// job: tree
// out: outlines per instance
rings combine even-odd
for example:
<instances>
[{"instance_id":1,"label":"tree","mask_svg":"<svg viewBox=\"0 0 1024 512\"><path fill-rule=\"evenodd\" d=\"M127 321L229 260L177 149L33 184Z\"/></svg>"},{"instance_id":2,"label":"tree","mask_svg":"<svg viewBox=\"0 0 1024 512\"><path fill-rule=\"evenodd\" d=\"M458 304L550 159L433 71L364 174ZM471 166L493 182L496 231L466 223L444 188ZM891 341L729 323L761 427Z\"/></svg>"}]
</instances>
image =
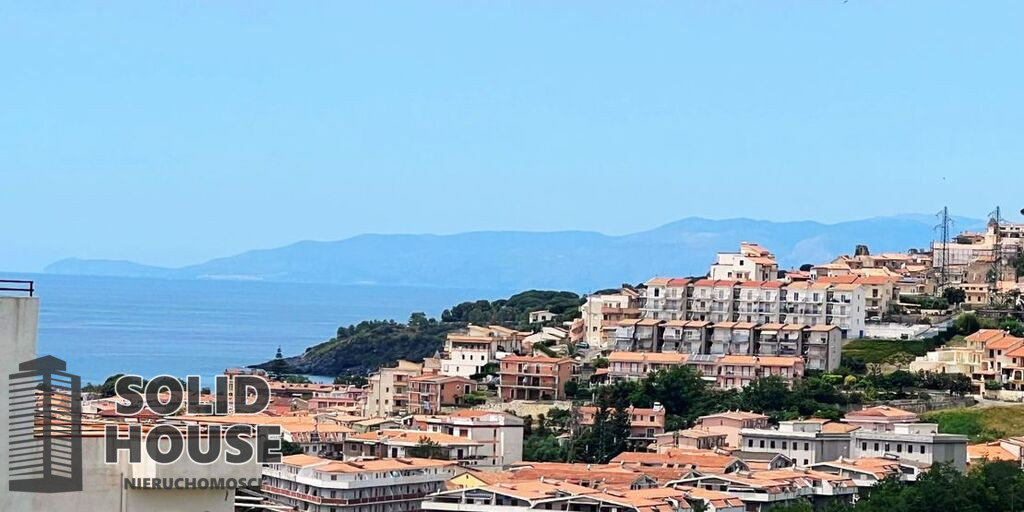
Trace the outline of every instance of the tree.
<instances>
[{"instance_id":1,"label":"tree","mask_svg":"<svg viewBox=\"0 0 1024 512\"><path fill-rule=\"evenodd\" d=\"M957 305L963 303L966 299L966 295L964 290L960 288L948 287L943 291L943 298L945 298L949 304Z\"/></svg>"},{"instance_id":2,"label":"tree","mask_svg":"<svg viewBox=\"0 0 1024 512\"><path fill-rule=\"evenodd\" d=\"M954 326L957 332L958 333L965 336L972 334L982 328L981 322L975 314L971 313L961 313L954 322Z\"/></svg>"},{"instance_id":3,"label":"tree","mask_svg":"<svg viewBox=\"0 0 1024 512\"><path fill-rule=\"evenodd\" d=\"M785 503L771 506L768 512L813 512L813 508L810 503L805 499L800 498Z\"/></svg>"},{"instance_id":4,"label":"tree","mask_svg":"<svg viewBox=\"0 0 1024 512\"><path fill-rule=\"evenodd\" d=\"M410 457L432 459L438 459L447 460L448 456L443 448L438 443L433 441L426 437L421 437L417 444L409 448L407 452Z\"/></svg>"},{"instance_id":5,"label":"tree","mask_svg":"<svg viewBox=\"0 0 1024 512\"><path fill-rule=\"evenodd\" d=\"M303 453L303 449L299 444L285 440L281 440L281 453L283 456L294 455Z\"/></svg>"}]
</instances>

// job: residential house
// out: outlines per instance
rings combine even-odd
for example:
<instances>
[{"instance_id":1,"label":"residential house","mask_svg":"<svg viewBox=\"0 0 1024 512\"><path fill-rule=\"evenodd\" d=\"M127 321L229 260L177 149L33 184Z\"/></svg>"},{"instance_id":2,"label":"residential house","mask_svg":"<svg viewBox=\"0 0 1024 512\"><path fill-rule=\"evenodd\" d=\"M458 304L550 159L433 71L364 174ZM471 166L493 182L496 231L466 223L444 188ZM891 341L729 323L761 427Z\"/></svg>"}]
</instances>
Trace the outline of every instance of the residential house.
<instances>
[{"instance_id":1,"label":"residential house","mask_svg":"<svg viewBox=\"0 0 1024 512\"><path fill-rule=\"evenodd\" d=\"M609 348L614 344L614 331L619 321L630 319L640 318L639 295L635 290L628 288L621 288L618 293L588 295L584 303L580 308L582 315L584 334L582 339L592 347Z\"/></svg>"},{"instance_id":2,"label":"residential house","mask_svg":"<svg viewBox=\"0 0 1024 512\"><path fill-rule=\"evenodd\" d=\"M409 379L419 375L423 372L423 364L400 359L394 368L383 367L368 377L368 389L364 411L364 416L387 416L407 413L409 409Z\"/></svg>"},{"instance_id":3,"label":"residential house","mask_svg":"<svg viewBox=\"0 0 1024 512\"><path fill-rule=\"evenodd\" d=\"M624 352L613 352L608 357L608 377L610 381L615 382L622 380L639 380L645 378L652 372L666 370L687 364L688 354L668 353Z\"/></svg>"},{"instance_id":4,"label":"residential house","mask_svg":"<svg viewBox=\"0 0 1024 512\"><path fill-rule=\"evenodd\" d=\"M464 396L475 390L477 384L468 378L456 376L426 374L409 378L408 392L409 396L409 412L413 414L432 414L440 411L442 407L452 407L462 405Z\"/></svg>"},{"instance_id":5,"label":"residential house","mask_svg":"<svg viewBox=\"0 0 1024 512\"><path fill-rule=\"evenodd\" d=\"M630 422L630 441L640 443L645 447L655 441L655 437L665 432L666 411L661 404L655 403L652 408L638 408L631 406L626 409ZM598 407L585 406L577 408L580 416L579 424L584 427L593 426L599 411ZM607 414L612 415L617 411L612 408Z\"/></svg>"},{"instance_id":6,"label":"residential house","mask_svg":"<svg viewBox=\"0 0 1024 512\"><path fill-rule=\"evenodd\" d=\"M575 362L570 358L556 358L544 356L517 356L513 355L504 357L500 363L500 370L499 393L503 401L522 400L561 400L566 398L565 391L565 384L574 378L575 370Z\"/></svg>"},{"instance_id":7,"label":"residential house","mask_svg":"<svg viewBox=\"0 0 1024 512\"><path fill-rule=\"evenodd\" d=\"M412 418L412 426L417 429L446 434L480 443L476 451L477 459L473 467L488 468L502 468L522 461L524 420L510 413L469 409L460 409L448 415L419 415Z\"/></svg>"}]
</instances>

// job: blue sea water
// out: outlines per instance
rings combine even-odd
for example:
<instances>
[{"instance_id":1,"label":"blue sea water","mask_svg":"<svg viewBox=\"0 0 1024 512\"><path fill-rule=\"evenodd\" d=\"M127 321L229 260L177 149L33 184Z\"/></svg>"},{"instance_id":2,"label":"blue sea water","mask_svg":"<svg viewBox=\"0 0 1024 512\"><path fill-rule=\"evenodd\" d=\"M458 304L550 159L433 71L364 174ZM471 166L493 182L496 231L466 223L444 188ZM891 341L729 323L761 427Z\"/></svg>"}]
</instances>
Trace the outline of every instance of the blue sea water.
<instances>
[{"instance_id":1,"label":"blue sea water","mask_svg":"<svg viewBox=\"0 0 1024 512\"><path fill-rule=\"evenodd\" d=\"M339 325L350 325L366 319L407 319L412 311L422 311L435 318L445 308L465 300L492 299L508 295L508 291L378 286L352 286L244 281L178 280L4 273L5 278L34 279L40 303L38 355L52 355L68 361L68 371L81 376L83 382L98 382L115 373L134 373L148 378L159 374L203 376L204 385L212 385L212 378L227 368L263 362L273 357L279 345L286 355L297 355L308 347L331 338Z\"/></svg>"}]
</instances>

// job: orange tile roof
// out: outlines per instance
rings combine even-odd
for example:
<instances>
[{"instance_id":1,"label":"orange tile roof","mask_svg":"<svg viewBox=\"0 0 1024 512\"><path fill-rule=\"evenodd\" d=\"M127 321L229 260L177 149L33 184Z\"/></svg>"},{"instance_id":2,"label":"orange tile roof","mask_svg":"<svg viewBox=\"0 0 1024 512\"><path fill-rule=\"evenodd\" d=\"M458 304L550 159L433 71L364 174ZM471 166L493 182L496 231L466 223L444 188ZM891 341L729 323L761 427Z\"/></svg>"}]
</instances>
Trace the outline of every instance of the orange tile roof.
<instances>
[{"instance_id":1,"label":"orange tile roof","mask_svg":"<svg viewBox=\"0 0 1024 512\"><path fill-rule=\"evenodd\" d=\"M1020 343L1024 342L1024 339L1018 338L1003 332L1003 336L995 338L986 343L985 348L991 350L1005 350L1017 347Z\"/></svg>"},{"instance_id":2,"label":"orange tile roof","mask_svg":"<svg viewBox=\"0 0 1024 512\"><path fill-rule=\"evenodd\" d=\"M979 459L985 459L991 461L1019 461L1019 458L1001 446L999 442L992 442L990 443L967 445L967 455L968 461Z\"/></svg>"},{"instance_id":3,"label":"orange tile roof","mask_svg":"<svg viewBox=\"0 0 1024 512\"><path fill-rule=\"evenodd\" d=\"M893 407L884 405L865 408L860 410L848 412L845 416L847 418L892 418L917 417L916 413Z\"/></svg>"}]
</instances>

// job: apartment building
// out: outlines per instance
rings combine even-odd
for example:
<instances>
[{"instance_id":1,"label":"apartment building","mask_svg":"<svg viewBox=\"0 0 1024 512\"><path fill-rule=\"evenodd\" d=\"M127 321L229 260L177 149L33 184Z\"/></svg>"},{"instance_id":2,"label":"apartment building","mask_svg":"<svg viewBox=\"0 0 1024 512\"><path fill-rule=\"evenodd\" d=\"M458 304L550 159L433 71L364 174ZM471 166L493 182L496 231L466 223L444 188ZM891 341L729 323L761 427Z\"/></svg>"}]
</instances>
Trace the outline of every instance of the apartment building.
<instances>
[{"instance_id":1,"label":"apartment building","mask_svg":"<svg viewBox=\"0 0 1024 512\"><path fill-rule=\"evenodd\" d=\"M697 426L689 429L679 430L655 435L655 451L661 452L666 449L678 448L696 450L713 450L727 447L727 433L709 428Z\"/></svg>"},{"instance_id":2,"label":"apartment building","mask_svg":"<svg viewBox=\"0 0 1024 512\"><path fill-rule=\"evenodd\" d=\"M900 292L900 277L879 275L873 276L864 276L852 274L840 277L831 277L819 278L816 282L838 285L842 284L847 285L859 285L864 289L865 301L865 310L868 316L878 316L888 313L899 300Z\"/></svg>"},{"instance_id":3,"label":"apartment building","mask_svg":"<svg viewBox=\"0 0 1024 512\"><path fill-rule=\"evenodd\" d=\"M310 412L311 411L327 409L347 409L351 411L359 410L361 412L362 408L365 403L368 392L366 388L355 386L342 386L333 388L331 391L315 391L308 402Z\"/></svg>"},{"instance_id":4,"label":"apartment building","mask_svg":"<svg viewBox=\"0 0 1024 512\"><path fill-rule=\"evenodd\" d=\"M476 386L475 382L465 377L434 374L425 374L409 378L408 385L409 400L408 405L409 412L413 414L432 414L440 411L442 407L452 407L462 405L464 396L475 390Z\"/></svg>"},{"instance_id":5,"label":"apartment building","mask_svg":"<svg viewBox=\"0 0 1024 512\"><path fill-rule=\"evenodd\" d=\"M835 460L841 457L849 457L851 454L849 430L837 424L827 424L820 421L782 421L777 429L761 428L745 428L740 431L740 444L743 452L780 453L793 460L797 465L805 467L819 462Z\"/></svg>"},{"instance_id":6,"label":"apartment building","mask_svg":"<svg viewBox=\"0 0 1024 512\"><path fill-rule=\"evenodd\" d=\"M615 382L623 380L639 380L647 377L650 373L685 365L688 359L687 354L644 352L613 352L608 357L608 377L611 382Z\"/></svg>"},{"instance_id":7,"label":"apartment building","mask_svg":"<svg viewBox=\"0 0 1024 512\"><path fill-rule=\"evenodd\" d=\"M663 343L661 337L662 332L661 325L662 321L654 318L644 318L640 319L620 321L615 331L615 350L622 351L660 351Z\"/></svg>"},{"instance_id":8,"label":"apartment building","mask_svg":"<svg viewBox=\"0 0 1024 512\"><path fill-rule=\"evenodd\" d=\"M756 379L771 376L778 376L791 385L794 380L800 378L804 372L804 363L802 358L793 356L755 356L727 355L721 357L716 363L716 387L723 389L738 389L746 386Z\"/></svg>"},{"instance_id":9,"label":"apartment building","mask_svg":"<svg viewBox=\"0 0 1024 512\"><path fill-rule=\"evenodd\" d=\"M521 332L495 325L481 326L470 324L464 333L452 333L447 336L444 351L444 356L441 361L441 373L445 375L467 377L479 374L485 365L497 362L503 355L522 351L524 338L533 333Z\"/></svg>"},{"instance_id":10,"label":"apartment building","mask_svg":"<svg viewBox=\"0 0 1024 512\"><path fill-rule=\"evenodd\" d=\"M263 466L262 491L274 501L297 510L313 512L409 512L422 510L422 503L429 495L445 489L445 482L457 474L458 466L450 461L415 458L400 458L343 462L304 455L285 456L280 463Z\"/></svg>"},{"instance_id":11,"label":"apartment building","mask_svg":"<svg viewBox=\"0 0 1024 512\"><path fill-rule=\"evenodd\" d=\"M710 354L720 355L725 354L748 355L753 353L756 324L748 322L737 322L723 321L711 325L711 337L709 349Z\"/></svg>"},{"instance_id":12,"label":"apartment building","mask_svg":"<svg viewBox=\"0 0 1024 512\"><path fill-rule=\"evenodd\" d=\"M565 384L573 379L576 371L573 359L542 356L519 356L511 355L501 360L500 365L499 393L503 401L522 400L560 400L565 399Z\"/></svg>"},{"instance_id":13,"label":"apartment building","mask_svg":"<svg viewBox=\"0 0 1024 512\"><path fill-rule=\"evenodd\" d=\"M665 433L666 411L661 404L655 403L653 408L639 408L632 406L626 409L630 422L630 441L641 443L643 447L655 441L656 436ZM578 408L579 424L584 427L594 426L595 418L600 411L597 407L584 406ZM617 413L613 408L606 412L610 415Z\"/></svg>"},{"instance_id":14,"label":"apartment building","mask_svg":"<svg viewBox=\"0 0 1024 512\"><path fill-rule=\"evenodd\" d=\"M931 423L902 423L893 425L892 430L877 430L859 429L851 432L851 445L850 456L856 458L865 457L869 458L894 457L902 461L928 465L939 463L947 463L961 471L965 470L967 458L967 437L962 435L938 433L938 425Z\"/></svg>"},{"instance_id":15,"label":"apartment building","mask_svg":"<svg viewBox=\"0 0 1024 512\"><path fill-rule=\"evenodd\" d=\"M446 434L480 443L476 451L477 458L473 467L484 468L502 468L522 461L524 420L512 414L501 412L467 409L460 409L448 415L413 416L412 426L417 429Z\"/></svg>"},{"instance_id":16,"label":"apartment building","mask_svg":"<svg viewBox=\"0 0 1024 512\"><path fill-rule=\"evenodd\" d=\"M837 325L819 324L808 327L805 332L806 338L803 343L804 349L803 354L806 361L806 369L828 371L839 367L841 360L842 335L841 330Z\"/></svg>"},{"instance_id":17,"label":"apartment building","mask_svg":"<svg viewBox=\"0 0 1024 512\"><path fill-rule=\"evenodd\" d=\"M740 431L745 428L752 429L764 429L768 428L769 417L757 413L742 411L727 411L727 412L699 417L696 422L696 427L705 429L726 435L725 445L734 448L740 448Z\"/></svg>"},{"instance_id":18,"label":"apartment building","mask_svg":"<svg viewBox=\"0 0 1024 512\"><path fill-rule=\"evenodd\" d=\"M739 253L717 253L716 262L711 266L709 275L711 279L766 281L776 280L778 275L778 265L773 254L763 247L755 243L741 242Z\"/></svg>"},{"instance_id":19,"label":"apartment building","mask_svg":"<svg viewBox=\"0 0 1024 512\"><path fill-rule=\"evenodd\" d=\"M689 285L695 281L688 278L674 278L656 277L649 280L638 290L640 309L643 317L648 318L668 320L686 319L687 304Z\"/></svg>"},{"instance_id":20,"label":"apartment building","mask_svg":"<svg viewBox=\"0 0 1024 512\"><path fill-rule=\"evenodd\" d=\"M544 323L552 321L557 317L557 315L547 310L539 310L535 311L529 312L528 317L528 322L532 324L537 323Z\"/></svg>"},{"instance_id":21,"label":"apartment building","mask_svg":"<svg viewBox=\"0 0 1024 512\"><path fill-rule=\"evenodd\" d=\"M851 479L829 473L810 470L798 470L787 468L764 471L753 471L742 475L734 473L725 475L713 474L695 476L672 483L712 490L733 496L742 501L747 512L767 512L790 503L810 503L813 510L822 510L835 501L853 502L859 490Z\"/></svg>"},{"instance_id":22,"label":"apartment building","mask_svg":"<svg viewBox=\"0 0 1024 512\"><path fill-rule=\"evenodd\" d=\"M519 481L459 489L438 493L422 504L424 511L516 512L535 510L550 510L590 512L688 512L692 510L688 500L702 499L693 495L689 489L679 488L658 488L631 490L595 489L557 480L543 478L531 481ZM742 510L739 500L716 493L706 499L715 501L721 505L713 512L738 512Z\"/></svg>"},{"instance_id":23,"label":"apartment building","mask_svg":"<svg viewBox=\"0 0 1024 512\"><path fill-rule=\"evenodd\" d=\"M474 465L479 462L478 450L483 444L470 439L438 432L404 429L385 429L363 433L349 435L344 444L344 460L357 460L367 458L400 458L418 456L441 460L456 461L468 465Z\"/></svg>"},{"instance_id":24,"label":"apartment building","mask_svg":"<svg viewBox=\"0 0 1024 512\"><path fill-rule=\"evenodd\" d=\"M738 295L735 295L735 310L732 318L738 321L758 324L778 321L781 306L779 301L781 289L785 283L781 281L745 281L740 283Z\"/></svg>"},{"instance_id":25,"label":"apartment building","mask_svg":"<svg viewBox=\"0 0 1024 512\"><path fill-rule=\"evenodd\" d=\"M621 288L618 293L588 295L584 303L580 308L584 331L582 339L593 347L610 348L614 343L614 331L619 321L640 317L639 293L629 288Z\"/></svg>"},{"instance_id":26,"label":"apartment building","mask_svg":"<svg viewBox=\"0 0 1024 512\"><path fill-rule=\"evenodd\" d=\"M800 282L795 282L782 287L780 300L782 304L778 322L800 324L811 326L820 324L835 325L841 329L842 339L862 337L864 332L866 306L863 286L856 284L839 284Z\"/></svg>"},{"instance_id":27,"label":"apartment building","mask_svg":"<svg viewBox=\"0 0 1024 512\"><path fill-rule=\"evenodd\" d=\"M711 322L700 320L670 320L663 323L662 342L662 351L667 352L676 352L682 354L693 354L706 353L706 345L708 341Z\"/></svg>"},{"instance_id":28,"label":"apartment building","mask_svg":"<svg viewBox=\"0 0 1024 512\"><path fill-rule=\"evenodd\" d=\"M364 411L364 416L389 416L407 413L409 409L409 380L423 372L423 364L400 359L394 368L382 368L368 377L368 389Z\"/></svg>"}]
</instances>

